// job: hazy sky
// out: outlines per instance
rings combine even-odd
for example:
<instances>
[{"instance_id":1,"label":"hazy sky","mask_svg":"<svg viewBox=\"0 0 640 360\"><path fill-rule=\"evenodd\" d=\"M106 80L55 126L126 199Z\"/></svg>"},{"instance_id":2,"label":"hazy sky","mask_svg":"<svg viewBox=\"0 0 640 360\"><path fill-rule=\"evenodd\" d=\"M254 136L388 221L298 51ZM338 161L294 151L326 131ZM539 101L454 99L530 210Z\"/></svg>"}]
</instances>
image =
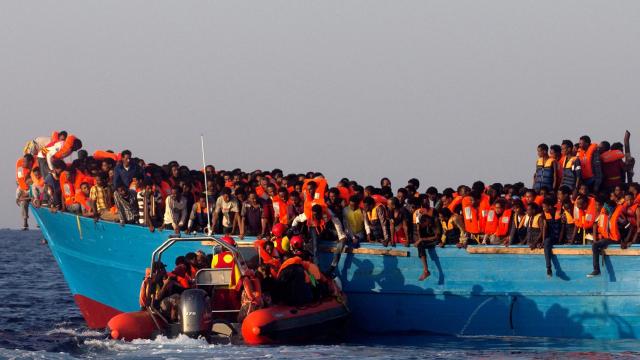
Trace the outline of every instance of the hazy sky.
<instances>
[{"instance_id":1,"label":"hazy sky","mask_svg":"<svg viewBox=\"0 0 640 360\"><path fill-rule=\"evenodd\" d=\"M164 162L175 159L190 166L200 164L199 133L207 136L207 159L219 168L268 169L279 167L287 171L320 170L334 182L343 175L368 184L388 175L396 188L412 176L440 188L480 180L493 181L531 180L538 142L557 143L564 138L576 139L587 132L595 139L621 140L625 128L631 129L634 154L639 149L640 77L640 2L636 1L309 1L3 1L0 5L0 101L2 184L0 191L0 227L20 226L19 210L15 205L14 165L26 140L62 128L80 137L88 150L128 148L149 161Z\"/></svg>"}]
</instances>

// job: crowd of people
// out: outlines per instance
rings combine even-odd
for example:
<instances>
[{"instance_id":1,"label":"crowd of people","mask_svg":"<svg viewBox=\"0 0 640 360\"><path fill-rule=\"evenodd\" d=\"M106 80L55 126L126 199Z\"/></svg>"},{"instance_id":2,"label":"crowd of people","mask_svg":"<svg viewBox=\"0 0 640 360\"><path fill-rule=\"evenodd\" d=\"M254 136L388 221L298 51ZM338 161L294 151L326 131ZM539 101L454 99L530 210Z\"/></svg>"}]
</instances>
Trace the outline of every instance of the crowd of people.
<instances>
[{"instance_id":1,"label":"crowd of people","mask_svg":"<svg viewBox=\"0 0 640 360\"><path fill-rule=\"evenodd\" d=\"M486 184L480 181L440 191L432 186L423 191L419 179L411 179L394 193L390 180L384 177L377 186L363 186L354 180L343 178L332 188L321 173L286 174L281 170L245 172L239 169L224 171L209 165L200 170L191 169L174 161L162 165L146 162L126 150L118 153L99 150L90 155L75 136L59 131L48 137L39 137L28 142L16 166L17 202L21 206L25 229L28 228L28 205L45 206L54 211L64 211L100 220L145 226L151 230L168 229L174 232L203 232L246 237L269 238L275 225L284 227L289 237L300 236L309 252L314 258L319 240L337 241L337 250L327 273L333 272L346 245L357 247L360 242L378 242L385 246L416 246L423 268L420 281L429 277L427 250L435 246L453 245L462 248L470 244L512 245L521 244L544 249L547 274L553 276L550 259L554 244L592 244L594 270L589 276L600 275L598 257L602 249L615 242L625 248L637 241L640 216L640 186L633 181L634 158L630 154L629 132L625 132L624 143L592 142L589 136L583 136L576 142L564 140L558 145L540 144L537 148L538 158L531 184ZM76 160L69 161L71 153L77 153Z\"/></svg>"}]
</instances>

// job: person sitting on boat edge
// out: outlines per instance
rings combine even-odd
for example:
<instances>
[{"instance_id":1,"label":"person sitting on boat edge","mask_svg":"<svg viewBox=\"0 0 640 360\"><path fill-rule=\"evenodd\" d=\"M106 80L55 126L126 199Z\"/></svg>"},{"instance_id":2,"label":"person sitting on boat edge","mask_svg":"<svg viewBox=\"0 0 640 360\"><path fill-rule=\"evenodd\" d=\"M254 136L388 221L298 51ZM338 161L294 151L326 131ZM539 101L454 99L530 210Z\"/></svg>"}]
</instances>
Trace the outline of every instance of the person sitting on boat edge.
<instances>
[{"instance_id":1,"label":"person sitting on boat edge","mask_svg":"<svg viewBox=\"0 0 640 360\"><path fill-rule=\"evenodd\" d=\"M234 220L239 214L239 207L236 198L231 193L231 188L225 187L221 190L221 194L216 201L213 213L213 222L214 226L218 225L218 221L221 215L222 234L228 235L232 233Z\"/></svg>"},{"instance_id":2,"label":"person sitting on boat edge","mask_svg":"<svg viewBox=\"0 0 640 360\"><path fill-rule=\"evenodd\" d=\"M390 242L390 232L387 212L384 204L378 203L370 195L364 198L363 202L365 214L364 220L365 230L367 237L367 241L372 242L380 242L384 246L388 246Z\"/></svg>"},{"instance_id":3,"label":"person sitting on boat edge","mask_svg":"<svg viewBox=\"0 0 640 360\"><path fill-rule=\"evenodd\" d=\"M339 253L337 249L333 259L338 259L346 241L346 236L343 230L343 227L339 219L324 205L316 204L311 207L308 216L306 210L292 221L291 232L306 233L308 237L307 247L312 256L316 256L318 244L320 240L333 241L338 240Z\"/></svg>"},{"instance_id":4,"label":"person sitting on boat edge","mask_svg":"<svg viewBox=\"0 0 640 360\"><path fill-rule=\"evenodd\" d=\"M117 214L119 218L119 222L121 225L130 224L136 224L138 221L139 211L136 191L128 188L124 183L119 183L114 194L114 203L117 209Z\"/></svg>"},{"instance_id":5,"label":"person sitting on boat edge","mask_svg":"<svg viewBox=\"0 0 640 360\"><path fill-rule=\"evenodd\" d=\"M426 253L428 248L433 248L440 242L442 231L440 224L437 220L438 212L432 209L428 209L431 211L419 212L417 211L414 213L415 217L415 233L414 237L415 241L415 245L418 251L418 255L422 264L423 271L418 280L422 281L430 276L430 272L428 268L427 255ZM424 206L428 206L428 202L423 202Z\"/></svg>"},{"instance_id":6,"label":"person sitting on boat edge","mask_svg":"<svg viewBox=\"0 0 640 360\"><path fill-rule=\"evenodd\" d=\"M90 198L92 203L94 218L97 222L100 219L110 221L116 221L119 217L111 210L113 206L112 198L112 194L107 186L107 176L103 173L96 178L96 184L90 188Z\"/></svg>"},{"instance_id":7,"label":"person sitting on boat edge","mask_svg":"<svg viewBox=\"0 0 640 360\"><path fill-rule=\"evenodd\" d=\"M551 256L553 256L553 246L557 244L560 232L560 220L556 213L555 203L552 198L545 198L543 202L542 208L545 224L543 234L543 245L547 275L550 278L553 274L551 264Z\"/></svg>"},{"instance_id":8,"label":"person sitting on boat edge","mask_svg":"<svg viewBox=\"0 0 640 360\"><path fill-rule=\"evenodd\" d=\"M592 245L593 271L586 276L590 278L601 275L599 259L600 253L607 248L611 244L620 242L624 237L628 228L628 223L625 218L622 205L618 205L614 202L599 196L596 200L596 211L599 215L593 226L594 236L594 241ZM621 247L625 248L627 244L621 243Z\"/></svg>"},{"instance_id":9,"label":"person sitting on boat edge","mask_svg":"<svg viewBox=\"0 0 640 360\"><path fill-rule=\"evenodd\" d=\"M182 188L177 185L173 185L171 195L167 197L165 207L164 221L163 228L168 228L173 229L174 233L177 234L184 228L188 214L187 209L187 201L182 195Z\"/></svg>"}]
</instances>

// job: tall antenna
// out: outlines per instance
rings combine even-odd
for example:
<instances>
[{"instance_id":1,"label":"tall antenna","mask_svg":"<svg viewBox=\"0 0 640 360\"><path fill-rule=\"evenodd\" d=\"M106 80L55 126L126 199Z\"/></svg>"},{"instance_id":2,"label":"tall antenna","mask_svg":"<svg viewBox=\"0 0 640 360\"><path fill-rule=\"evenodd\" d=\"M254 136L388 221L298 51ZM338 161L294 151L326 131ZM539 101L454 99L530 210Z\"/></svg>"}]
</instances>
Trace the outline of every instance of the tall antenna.
<instances>
[{"instance_id":1,"label":"tall antenna","mask_svg":"<svg viewBox=\"0 0 640 360\"><path fill-rule=\"evenodd\" d=\"M206 166L205 153L204 140L204 136L205 135L201 134L201 142L202 158L204 177L204 182L205 182L204 186L205 192L204 190L206 205L208 229L207 234L210 235L213 233L213 229L211 227L211 216L209 204L209 197L207 185L207 177Z\"/></svg>"}]
</instances>

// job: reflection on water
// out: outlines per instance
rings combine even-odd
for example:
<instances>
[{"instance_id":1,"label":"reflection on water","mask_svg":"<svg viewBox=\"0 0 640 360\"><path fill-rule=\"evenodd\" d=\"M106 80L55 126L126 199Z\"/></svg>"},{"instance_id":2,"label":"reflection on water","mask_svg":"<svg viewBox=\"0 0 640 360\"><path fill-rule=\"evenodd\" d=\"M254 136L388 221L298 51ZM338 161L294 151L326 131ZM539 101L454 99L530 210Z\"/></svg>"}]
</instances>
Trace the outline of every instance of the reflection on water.
<instances>
[{"instance_id":1,"label":"reflection on water","mask_svg":"<svg viewBox=\"0 0 640 360\"><path fill-rule=\"evenodd\" d=\"M296 359L311 357L330 359L441 359L515 357L524 359L565 357L582 358L623 358L640 356L640 341L634 340L609 341L515 337L479 337L469 336L451 337L416 334L373 335L352 333L347 343L339 344L323 344L299 346L257 347L210 345L203 341L182 337L175 339L160 338L153 341L137 341L130 343L106 340L106 334L86 328L51 254L46 246L39 244L40 234L34 231L24 232L0 230L0 241L4 249L0 253L0 278L4 282L0 289L0 358L49 358L53 359L84 358L129 358L142 359L173 358L208 359L212 358L255 359L259 358ZM371 284L372 288L382 288L400 280L401 273L394 270L394 263L388 263L387 270L377 276ZM351 259L359 268L356 273L368 277L373 269L372 264ZM621 322L620 332L631 331ZM563 312L562 308L552 309L548 312ZM571 319L580 322L590 319Z\"/></svg>"}]
</instances>

